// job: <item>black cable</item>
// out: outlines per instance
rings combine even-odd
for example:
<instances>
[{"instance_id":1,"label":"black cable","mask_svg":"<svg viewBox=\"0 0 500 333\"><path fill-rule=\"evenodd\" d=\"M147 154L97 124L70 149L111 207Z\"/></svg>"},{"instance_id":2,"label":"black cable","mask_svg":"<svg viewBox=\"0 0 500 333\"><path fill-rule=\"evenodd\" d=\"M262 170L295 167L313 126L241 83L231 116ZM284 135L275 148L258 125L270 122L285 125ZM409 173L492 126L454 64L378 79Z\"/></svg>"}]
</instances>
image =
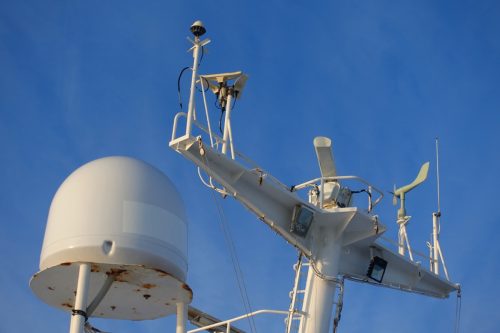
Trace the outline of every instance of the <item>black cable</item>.
<instances>
[{"instance_id":1,"label":"black cable","mask_svg":"<svg viewBox=\"0 0 500 333\"><path fill-rule=\"evenodd\" d=\"M204 91L205 92L207 92L209 89L210 88L208 79L207 79L202 76L200 76L200 83L202 78L204 81L205 79L207 86ZM201 92L202 92L202 89L197 88L198 91ZM202 85L203 87L203 84Z\"/></svg>"},{"instance_id":2,"label":"black cable","mask_svg":"<svg viewBox=\"0 0 500 333\"><path fill-rule=\"evenodd\" d=\"M233 104L231 108L231 110L234 110L236 103L236 99L237 101L236 95L233 99Z\"/></svg>"},{"instance_id":3,"label":"black cable","mask_svg":"<svg viewBox=\"0 0 500 333\"><path fill-rule=\"evenodd\" d=\"M202 62L204 55L204 46L202 46L201 49L201 54L200 59L198 63L198 66L200 66Z\"/></svg>"},{"instance_id":4,"label":"black cable","mask_svg":"<svg viewBox=\"0 0 500 333\"><path fill-rule=\"evenodd\" d=\"M369 191L368 191L365 189L360 189L362 190L355 191L351 191L351 193L356 194L364 192L367 193L367 194L371 199L372 195Z\"/></svg>"},{"instance_id":5,"label":"black cable","mask_svg":"<svg viewBox=\"0 0 500 333\"><path fill-rule=\"evenodd\" d=\"M182 105L182 101L180 85L180 81L185 70L190 69L190 67L185 67L180 71L177 82L178 94L179 103L181 111L182 111L183 107Z\"/></svg>"}]
</instances>

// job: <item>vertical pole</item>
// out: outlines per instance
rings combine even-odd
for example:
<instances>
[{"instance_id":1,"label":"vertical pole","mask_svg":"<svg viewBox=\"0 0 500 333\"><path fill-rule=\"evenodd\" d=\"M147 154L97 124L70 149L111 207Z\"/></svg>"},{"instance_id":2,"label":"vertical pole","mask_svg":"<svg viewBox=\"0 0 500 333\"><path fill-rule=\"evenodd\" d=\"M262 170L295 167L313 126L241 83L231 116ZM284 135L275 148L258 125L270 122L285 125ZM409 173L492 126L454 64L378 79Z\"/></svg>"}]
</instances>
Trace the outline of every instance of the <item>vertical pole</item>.
<instances>
[{"instance_id":1,"label":"vertical pole","mask_svg":"<svg viewBox=\"0 0 500 333\"><path fill-rule=\"evenodd\" d=\"M404 256L405 254L405 249L404 245L406 233L405 227L407 220L406 221L405 200L405 194L404 192L400 194L400 203L401 205L399 210L398 208L398 217L397 222L399 225L398 239L399 245L399 254Z\"/></svg>"},{"instance_id":2,"label":"vertical pole","mask_svg":"<svg viewBox=\"0 0 500 333\"><path fill-rule=\"evenodd\" d=\"M187 305L183 303L177 303L177 316L176 329L176 333L186 333L186 329L187 311Z\"/></svg>"},{"instance_id":3,"label":"vertical pole","mask_svg":"<svg viewBox=\"0 0 500 333\"><path fill-rule=\"evenodd\" d=\"M433 213L433 267L433 272L437 275L439 275L439 255L438 234L438 213Z\"/></svg>"},{"instance_id":4,"label":"vertical pole","mask_svg":"<svg viewBox=\"0 0 500 333\"><path fill-rule=\"evenodd\" d=\"M399 227L398 238L398 242L399 246L398 249L398 253L403 256L405 255L404 241L403 236L403 226L401 223Z\"/></svg>"},{"instance_id":5,"label":"vertical pole","mask_svg":"<svg viewBox=\"0 0 500 333\"><path fill-rule=\"evenodd\" d=\"M195 87L199 61L199 56L200 42L199 37L195 37L193 48L193 56L194 60L192 70L192 74L190 90L190 95L188 107L188 111L186 129L186 134L187 136L191 135L192 121L193 119L194 105Z\"/></svg>"},{"instance_id":6,"label":"vertical pole","mask_svg":"<svg viewBox=\"0 0 500 333\"><path fill-rule=\"evenodd\" d=\"M222 153L226 155L228 145L230 138L229 139L230 123L230 116L233 96L233 89L228 89L228 93L227 100L225 108L225 115L223 139Z\"/></svg>"},{"instance_id":7,"label":"vertical pole","mask_svg":"<svg viewBox=\"0 0 500 333\"><path fill-rule=\"evenodd\" d=\"M91 267L90 263L80 263L76 294L74 307L70 325L70 333L83 333L86 320L86 314L88 293Z\"/></svg>"},{"instance_id":8,"label":"vertical pole","mask_svg":"<svg viewBox=\"0 0 500 333\"><path fill-rule=\"evenodd\" d=\"M310 265L304 298L303 309L305 316L300 323L299 333L323 333L329 331L332 315L333 305L336 286L336 282L329 279L337 277L338 273L342 239L338 236L333 228L324 229L320 228L316 234L318 238L325 237L321 240L318 240L317 244L323 244L322 248L318 250L317 260L315 261L316 267L313 267L313 261Z\"/></svg>"}]
</instances>

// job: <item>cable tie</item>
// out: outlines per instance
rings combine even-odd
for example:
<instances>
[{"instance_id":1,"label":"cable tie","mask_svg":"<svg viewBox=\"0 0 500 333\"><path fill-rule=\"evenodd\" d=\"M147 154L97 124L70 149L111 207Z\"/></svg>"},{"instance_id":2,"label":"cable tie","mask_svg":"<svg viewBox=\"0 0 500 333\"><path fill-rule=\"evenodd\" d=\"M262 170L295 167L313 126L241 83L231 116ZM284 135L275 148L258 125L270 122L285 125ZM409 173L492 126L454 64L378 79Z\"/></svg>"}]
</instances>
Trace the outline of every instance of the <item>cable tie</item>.
<instances>
[{"instance_id":1,"label":"cable tie","mask_svg":"<svg viewBox=\"0 0 500 333\"><path fill-rule=\"evenodd\" d=\"M89 321L88 320L88 316L86 312L82 310L72 309L72 316L79 315L84 317L85 318L85 322Z\"/></svg>"}]
</instances>

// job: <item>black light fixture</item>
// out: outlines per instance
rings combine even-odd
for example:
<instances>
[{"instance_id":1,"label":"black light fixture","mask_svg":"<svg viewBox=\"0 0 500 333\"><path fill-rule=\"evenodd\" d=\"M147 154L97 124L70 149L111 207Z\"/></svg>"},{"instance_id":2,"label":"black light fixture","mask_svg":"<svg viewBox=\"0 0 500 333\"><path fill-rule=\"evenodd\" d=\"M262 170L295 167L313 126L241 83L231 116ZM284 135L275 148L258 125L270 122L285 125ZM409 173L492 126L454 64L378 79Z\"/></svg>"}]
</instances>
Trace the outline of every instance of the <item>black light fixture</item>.
<instances>
[{"instance_id":1,"label":"black light fixture","mask_svg":"<svg viewBox=\"0 0 500 333\"><path fill-rule=\"evenodd\" d=\"M292 221L290 229L291 232L301 237L305 237L309 229L314 216L314 212L310 209L302 205L295 205L293 212Z\"/></svg>"},{"instance_id":2,"label":"black light fixture","mask_svg":"<svg viewBox=\"0 0 500 333\"><path fill-rule=\"evenodd\" d=\"M388 262L382 258L378 257L379 256L374 256L371 260L369 265L368 270L366 275L371 279L376 281L380 283L382 282L386 269Z\"/></svg>"}]
</instances>

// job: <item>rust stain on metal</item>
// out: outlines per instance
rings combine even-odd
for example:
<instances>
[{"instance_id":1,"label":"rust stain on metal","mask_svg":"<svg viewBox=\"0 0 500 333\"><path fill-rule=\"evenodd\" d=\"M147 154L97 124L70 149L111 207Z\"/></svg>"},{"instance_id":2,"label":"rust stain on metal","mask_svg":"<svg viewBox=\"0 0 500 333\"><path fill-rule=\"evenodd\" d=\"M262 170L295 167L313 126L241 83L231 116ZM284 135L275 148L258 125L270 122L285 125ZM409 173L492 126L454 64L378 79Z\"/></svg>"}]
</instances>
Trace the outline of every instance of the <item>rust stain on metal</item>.
<instances>
[{"instance_id":1,"label":"rust stain on metal","mask_svg":"<svg viewBox=\"0 0 500 333\"><path fill-rule=\"evenodd\" d=\"M60 266L69 266L73 264L70 262L64 262L66 263L61 263Z\"/></svg>"},{"instance_id":2,"label":"rust stain on metal","mask_svg":"<svg viewBox=\"0 0 500 333\"><path fill-rule=\"evenodd\" d=\"M144 284L143 283L142 288L149 289L155 288L156 286L155 284L145 283L147 284Z\"/></svg>"},{"instance_id":3,"label":"rust stain on metal","mask_svg":"<svg viewBox=\"0 0 500 333\"><path fill-rule=\"evenodd\" d=\"M54 288L49 286L49 287L46 288L51 291L52 291L56 290Z\"/></svg>"},{"instance_id":4,"label":"rust stain on metal","mask_svg":"<svg viewBox=\"0 0 500 333\"><path fill-rule=\"evenodd\" d=\"M64 306L62 307L73 308L73 305L68 303L64 303L60 305Z\"/></svg>"},{"instance_id":5,"label":"rust stain on metal","mask_svg":"<svg viewBox=\"0 0 500 333\"><path fill-rule=\"evenodd\" d=\"M153 269L157 272L158 272L160 277L169 276L170 274L162 270L158 269Z\"/></svg>"},{"instance_id":6,"label":"rust stain on metal","mask_svg":"<svg viewBox=\"0 0 500 333\"><path fill-rule=\"evenodd\" d=\"M117 307L113 305L109 307L112 309L110 310L114 311L116 308Z\"/></svg>"},{"instance_id":7,"label":"rust stain on metal","mask_svg":"<svg viewBox=\"0 0 500 333\"><path fill-rule=\"evenodd\" d=\"M33 279L37 278L38 277L38 273L37 273L33 275Z\"/></svg>"},{"instance_id":8,"label":"rust stain on metal","mask_svg":"<svg viewBox=\"0 0 500 333\"><path fill-rule=\"evenodd\" d=\"M136 289L133 291L138 292L142 291L140 290L142 289Z\"/></svg>"},{"instance_id":9,"label":"rust stain on metal","mask_svg":"<svg viewBox=\"0 0 500 333\"><path fill-rule=\"evenodd\" d=\"M96 264L92 264L91 267L91 272L95 273L100 272L100 267Z\"/></svg>"},{"instance_id":10,"label":"rust stain on metal","mask_svg":"<svg viewBox=\"0 0 500 333\"><path fill-rule=\"evenodd\" d=\"M166 306L170 306L171 304L167 302L168 303L165 303Z\"/></svg>"},{"instance_id":11,"label":"rust stain on metal","mask_svg":"<svg viewBox=\"0 0 500 333\"><path fill-rule=\"evenodd\" d=\"M121 282L127 282L126 278L126 274L127 276L129 272L127 270L123 269L117 269L113 268L105 273L109 276L114 276L114 281Z\"/></svg>"},{"instance_id":12,"label":"rust stain on metal","mask_svg":"<svg viewBox=\"0 0 500 333\"><path fill-rule=\"evenodd\" d=\"M186 284L182 284L182 288L192 293L192 289Z\"/></svg>"},{"instance_id":13,"label":"rust stain on metal","mask_svg":"<svg viewBox=\"0 0 500 333\"><path fill-rule=\"evenodd\" d=\"M143 296L146 300L150 298L152 296L148 294L144 294Z\"/></svg>"}]
</instances>

